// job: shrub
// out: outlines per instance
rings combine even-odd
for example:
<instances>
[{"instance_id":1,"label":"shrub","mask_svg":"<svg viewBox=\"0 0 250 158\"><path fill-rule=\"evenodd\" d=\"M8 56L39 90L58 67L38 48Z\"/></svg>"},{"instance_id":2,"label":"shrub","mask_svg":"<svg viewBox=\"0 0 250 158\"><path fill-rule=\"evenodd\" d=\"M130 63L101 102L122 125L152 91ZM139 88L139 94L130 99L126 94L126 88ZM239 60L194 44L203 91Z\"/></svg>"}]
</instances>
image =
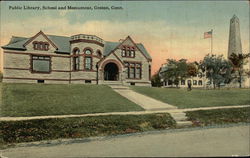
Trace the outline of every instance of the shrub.
<instances>
[{"instance_id":1,"label":"shrub","mask_svg":"<svg viewBox=\"0 0 250 158\"><path fill-rule=\"evenodd\" d=\"M113 135L129 133L141 132L151 130L155 130L171 128L175 128L176 124L170 115L166 113L162 114L133 115L100 116L90 117L72 118L50 119L35 120L19 121L4 121L0 122L0 135L2 138L2 142L7 143L13 143L26 142L46 140L52 139L65 138L81 138L93 136L98 136Z\"/></svg>"}]
</instances>

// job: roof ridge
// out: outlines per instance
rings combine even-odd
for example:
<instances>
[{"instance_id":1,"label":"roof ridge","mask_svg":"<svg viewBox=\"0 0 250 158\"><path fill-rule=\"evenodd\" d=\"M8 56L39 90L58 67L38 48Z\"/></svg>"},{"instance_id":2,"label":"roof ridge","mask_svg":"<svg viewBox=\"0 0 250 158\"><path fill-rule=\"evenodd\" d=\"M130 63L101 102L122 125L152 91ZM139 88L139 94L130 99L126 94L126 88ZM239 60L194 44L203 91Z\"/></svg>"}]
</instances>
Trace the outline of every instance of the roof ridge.
<instances>
[{"instance_id":1,"label":"roof ridge","mask_svg":"<svg viewBox=\"0 0 250 158\"><path fill-rule=\"evenodd\" d=\"M55 35L46 34L44 35L51 36L64 37L70 38L70 36Z\"/></svg>"}]
</instances>

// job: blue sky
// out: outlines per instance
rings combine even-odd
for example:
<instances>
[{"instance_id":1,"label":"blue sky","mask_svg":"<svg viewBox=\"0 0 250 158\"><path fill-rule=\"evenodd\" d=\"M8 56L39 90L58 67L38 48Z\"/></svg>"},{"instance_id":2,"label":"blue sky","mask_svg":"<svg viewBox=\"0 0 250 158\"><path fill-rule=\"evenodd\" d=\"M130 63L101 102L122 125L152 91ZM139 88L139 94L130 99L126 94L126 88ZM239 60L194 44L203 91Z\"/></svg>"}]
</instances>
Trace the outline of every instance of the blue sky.
<instances>
[{"instance_id":1,"label":"blue sky","mask_svg":"<svg viewBox=\"0 0 250 158\"><path fill-rule=\"evenodd\" d=\"M160 65L164 62L166 58L186 58L190 60L201 60L206 54L210 52L210 43L209 39L203 39L203 33L212 29L214 30L214 54L227 54L229 26L229 20L235 14L239 17L240 21L243 52L249 52L249 1L155 1L103 1L89 2L85 1L69 2L52 1L40 2L15 2L7 1L1 3L1 45L6 44L12 35L29 37L41 30L48 34L64 35L68 36L79 33L95 34L105 40L116 41L129 35L137 42L143 43L150 53L153 58L153 69L157 70ZM21 10L9 10L9 6L24 6L22 5L37 6L105 6L122 6L124 10L109 10L111 11L95 10L91 11L85 10L68 11L48 10L33 11Z\"/></svg>"}]
</instances>

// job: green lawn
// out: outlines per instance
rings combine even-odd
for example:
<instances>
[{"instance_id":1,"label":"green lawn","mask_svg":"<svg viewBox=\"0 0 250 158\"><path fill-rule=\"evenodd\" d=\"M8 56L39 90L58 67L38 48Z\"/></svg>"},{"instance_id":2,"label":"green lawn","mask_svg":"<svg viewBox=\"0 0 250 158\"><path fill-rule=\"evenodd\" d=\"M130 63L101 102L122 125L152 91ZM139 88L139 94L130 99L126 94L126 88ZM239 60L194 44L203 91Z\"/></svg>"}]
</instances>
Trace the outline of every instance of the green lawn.
<instances>
[{"instance_id":1,"label":"green lawn","mask_svg":"<svg viewBox=\"0 0 250 158\"><path fill-rule=\"evenodd\" d=\"M89 113L106 112L138 111L143 110L141 107L128 100L112 90L110 87L102 85L83 85L79 84L75 85L73 84L67 85L45 84L12 84L2 83L2 95L1 116L33 116L46 115L79 114Z\"/></svg>"},{"instance_id":2,"label":"green lawn","mask_svg":"<svg viewBox=\"0 0 250 158\"><path fill-rule=\"evenodd\" d=\"M54 139L63 138L81 138L93 136L101 136L122 134L140 132L152 130L156 130L172 128L176 128L176 123L169 114L166 113L162 114L158 114L136 115L120 115L98 116L89 117L73 118L49 119L34 120L20 121L0 121L0 146L7 143L15 143L37 141Z\"/></svg>"},{"instance_id":3,"label":"green lawn","mask_svg":"<svg viewBox=\"0 0 250 158\"><path fill-rule=\"evenodd\" d=\"M192 121L194 126L200 126L215 125L220 124L235 123L239 123L241 122L246 123L250 123L250 108L248 107L246 108L227 109L205 110L193 111L186 112L186 116L188 117L188 120Z\"/></svg>"},{"instance_id":4,"label":"green lawn","mask_svg":"<svg viewBox=\"0 0 250 158\"><path fill-rule=\"evenodd\" d=\"M198 89L194 89L191 91L187 91L187 89L164 88L146 87L141 87L131 86L132 89L138 92L151 97L162 101L176 106L179 108L185 108L206 107L218 106L239 105L250 105L250 89L232 89L210 90Z\"/></svg>"}]
</instances>

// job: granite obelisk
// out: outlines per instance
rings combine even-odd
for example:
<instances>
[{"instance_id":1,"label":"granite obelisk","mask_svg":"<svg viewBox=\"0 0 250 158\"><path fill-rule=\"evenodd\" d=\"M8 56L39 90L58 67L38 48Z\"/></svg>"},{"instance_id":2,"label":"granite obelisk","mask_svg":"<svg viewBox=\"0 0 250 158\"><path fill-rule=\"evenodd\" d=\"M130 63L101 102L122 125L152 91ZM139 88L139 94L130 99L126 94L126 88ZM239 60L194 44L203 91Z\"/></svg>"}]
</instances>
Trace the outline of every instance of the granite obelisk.
<instances>
[{"instance_id":1,"label":"granite obelisk","mask_svg":"<svg viewBox=\"0 0 250 158\"><path fill-rule=\"evenodd\" d=\"M240 32L240 26L239 19L235 14L230 20L230 28L229 37L228 52L228 56L229 58L231 54L234 53L237 55L240 54L242 54L242 48Z\"/></svg>"}]
</instances>

